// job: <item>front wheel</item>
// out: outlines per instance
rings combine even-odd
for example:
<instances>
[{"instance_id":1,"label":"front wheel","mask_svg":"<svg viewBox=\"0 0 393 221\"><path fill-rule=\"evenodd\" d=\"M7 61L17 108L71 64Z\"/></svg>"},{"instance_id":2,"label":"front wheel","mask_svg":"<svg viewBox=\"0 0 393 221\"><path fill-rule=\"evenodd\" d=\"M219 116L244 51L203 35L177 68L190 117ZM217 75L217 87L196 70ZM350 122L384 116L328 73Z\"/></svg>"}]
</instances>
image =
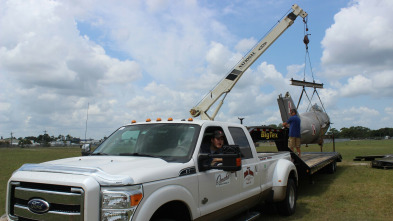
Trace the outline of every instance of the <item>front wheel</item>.
<instances>
[{"instance_id":1,"label":"front wheel","mask_svg":"<svg viewBox=\"0 0 393 221\"><path fill-rule=\"evenodd\" d=\"M288 179L288 181L286 191L286 196L284 200L278 203L277 204L277 208L280 215L289 216L295 213L297 196L297 187L294 180L292 179Z\"/></svg>"}]
</instances>

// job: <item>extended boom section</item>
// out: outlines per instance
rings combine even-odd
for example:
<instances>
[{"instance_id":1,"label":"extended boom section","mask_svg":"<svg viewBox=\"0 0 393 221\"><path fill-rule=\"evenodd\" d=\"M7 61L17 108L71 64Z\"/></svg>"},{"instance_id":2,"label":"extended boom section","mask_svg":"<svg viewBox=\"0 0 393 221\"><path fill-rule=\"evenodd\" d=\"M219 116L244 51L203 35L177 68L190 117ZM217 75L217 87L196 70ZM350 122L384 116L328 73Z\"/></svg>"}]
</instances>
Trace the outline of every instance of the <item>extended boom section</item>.
<instances>
[{"instance_id":1,"label":"extended boom section","mask_svg":"<svg viewBox=\"0 0 393 221\"><path fill-rule=\"evenodd\" d=\"M307 16L307 13L296 4L292 6L292 11L286 16L260 41L259 41L249 53L241 59L223 80L221 80L213 90L201 100L199 104L190 110L191 116L196 117L201 116L201 119L208 120L214 120L214 119L222 105L226 95L234 86L246 70L266 51L281 34L293 24L298 15L304 18ZM220 103L217 107L212 116L208 116L207 112L210 108L224 93L225 95Z\"/></svg>"}]
</instances>

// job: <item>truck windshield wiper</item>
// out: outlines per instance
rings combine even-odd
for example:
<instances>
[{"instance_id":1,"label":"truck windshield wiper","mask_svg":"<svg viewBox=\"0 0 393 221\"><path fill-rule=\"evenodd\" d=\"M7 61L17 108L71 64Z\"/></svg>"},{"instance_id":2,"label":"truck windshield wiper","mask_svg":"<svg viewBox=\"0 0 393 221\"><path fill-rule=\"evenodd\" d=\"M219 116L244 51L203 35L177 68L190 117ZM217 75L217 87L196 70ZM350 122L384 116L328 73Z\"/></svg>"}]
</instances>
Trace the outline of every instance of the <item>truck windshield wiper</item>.
<instances>
[{"instance_id":1,"label":"truck windshield wiper","mask_svg":"<svg viewBox=\"0 0 393 221\"><path fill-rule=\"evenodd\" d=\"M93 153L90 155L110 155L106 153L98 152L100 153Z\"/></svg>"},{"instance_id":2,"label":"truck windshield wiper","mask_svg":"<svg viewBox=\"0 0 393 221\"><path fill-rule=\"evenodd\" d=\"M150 154L135 153L119 153L120 156L137 156L148 157L152 157L156 158L159 156L148 155Z\"/></svg>"}]
</instances>

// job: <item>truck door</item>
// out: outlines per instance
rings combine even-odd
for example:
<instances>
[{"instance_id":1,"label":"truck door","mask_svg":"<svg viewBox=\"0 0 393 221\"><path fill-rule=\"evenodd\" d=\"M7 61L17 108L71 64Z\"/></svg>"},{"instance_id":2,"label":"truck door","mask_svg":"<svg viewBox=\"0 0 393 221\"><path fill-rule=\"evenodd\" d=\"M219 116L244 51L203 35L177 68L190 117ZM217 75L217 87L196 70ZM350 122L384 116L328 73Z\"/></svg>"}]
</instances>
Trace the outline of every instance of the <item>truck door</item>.
<instances>
[{"instance_id":1,"label":"truck door","mask_svg":"<svg viewBox=\"0 0 393 221\"><path fill-rule=\"evenodd\" d=\"M240 184L241 200L247 199L246 202L242 202L246 205L253 205L253 202L257 201L259 194L261 191L261 185L260 181L261 181L260 177L265 175L261 173L259 166L260 164L256 156L254 158L251 146L247 137L243 128L239 127L229 127L230 134L233 139L234 144L239 146L242 157L242 168L241 173L239 177Z\"/></svg>"},{"instance_id":2,"label":"truck door","mask_svg":"<svg viewBox=\"0 0 393 221\"><path fill-rule=\"evenodd\" d=\"M241 171L233 172L228 172L221 170L215 169L211 169L203 172L198 172L199 192L199 205L201 216L204 216L208 214L207 219L210 220L221 220L225 217L231 217L237 209L230 206L232 205L240 200L240 179ZM205 129L202 145L210 145L210 141L213 135L215 130L219 130L226 132L220 127L209 127ZM224 143L228 144L227 136L226 135Z\"/></svg>"}]
</instances>

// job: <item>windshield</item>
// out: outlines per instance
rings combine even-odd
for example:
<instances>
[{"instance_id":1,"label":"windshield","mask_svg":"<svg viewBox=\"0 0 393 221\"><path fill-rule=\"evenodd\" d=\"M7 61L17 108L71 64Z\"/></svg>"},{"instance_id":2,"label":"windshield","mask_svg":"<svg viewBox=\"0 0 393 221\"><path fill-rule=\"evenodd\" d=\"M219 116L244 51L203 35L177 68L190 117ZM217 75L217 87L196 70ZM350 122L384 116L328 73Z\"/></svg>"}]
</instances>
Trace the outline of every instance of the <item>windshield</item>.
<instances>
[{"instance_id":1,"label":"windshield","mask_svg":"<svg viewBox=\"0 0 393 221\"><path fill-rule=\"evenodd\" d=\"M108 155L131 156L144 156L161 158L167 161L176 162L185 162L189 161L193 152L200 129L200 125L188 124L142 124L138 125L131 125L122 127L117 130L94 151L92 155Z\"/></svg>"}]
</instances>

